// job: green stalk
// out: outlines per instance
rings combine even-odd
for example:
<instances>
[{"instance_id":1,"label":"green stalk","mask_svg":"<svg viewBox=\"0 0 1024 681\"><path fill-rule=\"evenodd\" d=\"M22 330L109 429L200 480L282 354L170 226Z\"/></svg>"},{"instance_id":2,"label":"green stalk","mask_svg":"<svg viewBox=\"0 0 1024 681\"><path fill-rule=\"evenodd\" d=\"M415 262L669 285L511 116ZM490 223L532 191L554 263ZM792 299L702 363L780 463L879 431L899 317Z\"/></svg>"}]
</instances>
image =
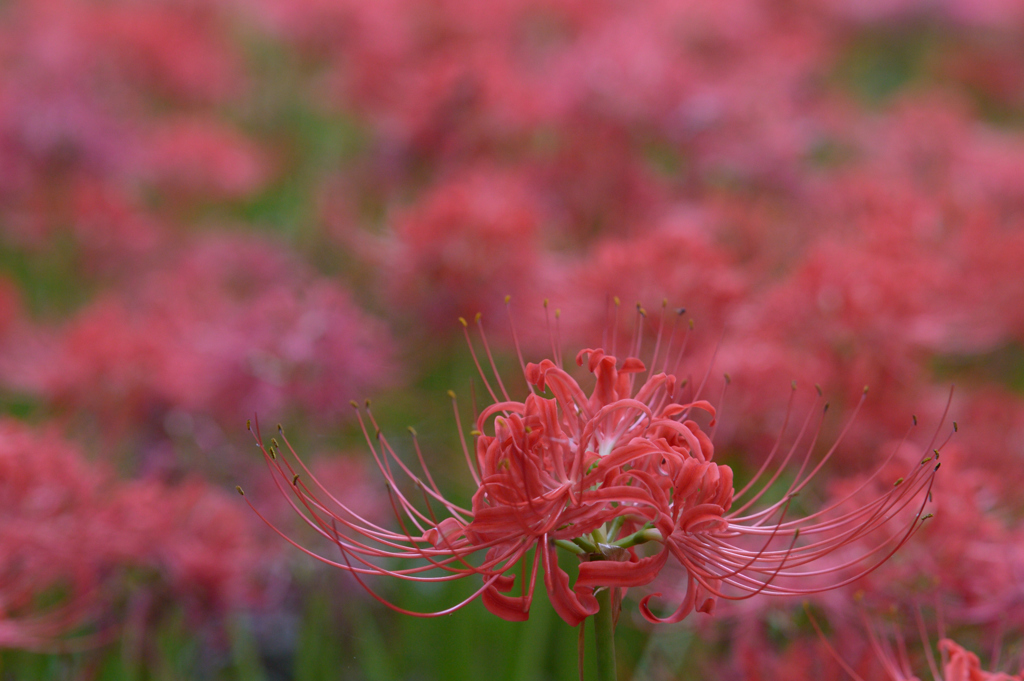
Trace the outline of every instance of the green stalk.
<instances>
[{"instance_id":1,"label":"green stalk","mask_svg":"<svg viewBox=\"0 0 1024 681\"><path fill-rule=\"evenodd\" d=\"M599 681L617 681L616 668L613 612L612 611L611 589L606 588L599 591L596 595L599 606L599 610L594 616L598 677Z\"/></svg>"}]
</instances>

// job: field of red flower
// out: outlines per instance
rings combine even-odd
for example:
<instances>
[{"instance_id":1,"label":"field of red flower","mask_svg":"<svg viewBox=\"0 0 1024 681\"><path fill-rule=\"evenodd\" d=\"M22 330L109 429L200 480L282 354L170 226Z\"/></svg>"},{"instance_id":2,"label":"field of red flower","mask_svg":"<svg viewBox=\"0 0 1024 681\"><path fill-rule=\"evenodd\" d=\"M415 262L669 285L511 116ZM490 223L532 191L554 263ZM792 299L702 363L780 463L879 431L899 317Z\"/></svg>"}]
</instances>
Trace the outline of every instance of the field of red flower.
<instances>
[{"instance_id":1,"label":"field of red flower","mask_svg":"<svg viewBox=\"0 0 1024 681\"><path fill-rule=\"evenodd\" d=\"M578 640L583 641L586 679L608 672L592 660L601 613L617 613L618 680L1019 679L1024 672L1024 112L1024 0L649 0L0 0L0 679L529 680L577 678Z\"/></svg>"}]
</instances>

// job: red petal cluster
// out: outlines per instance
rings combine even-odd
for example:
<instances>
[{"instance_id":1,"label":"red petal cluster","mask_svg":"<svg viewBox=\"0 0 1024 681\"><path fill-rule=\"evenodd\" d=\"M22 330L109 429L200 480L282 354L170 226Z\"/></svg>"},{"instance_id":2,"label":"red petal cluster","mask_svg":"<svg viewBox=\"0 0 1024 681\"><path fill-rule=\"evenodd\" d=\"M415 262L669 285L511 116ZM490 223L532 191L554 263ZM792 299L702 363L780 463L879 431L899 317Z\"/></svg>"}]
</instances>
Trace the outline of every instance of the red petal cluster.
<instances>
[{"instance_id":1,"label":"red petal cluster","mask_svg":"<svg viewBox=\"0 0 1024 681\"><path fill-rule=\"evenodd\" d=\"M663 346L661 334L649 364L664 368L655 374L639 358L639 341L623 362L599 348L581 350L575 361L594 377L589 395L556 357L522 367L530 393L521 402L511 399L496 370L497 392L481 368L480 375L494 402L475 419L475 456L466 448L465 455L477 487L469 510L450 503L436 486L416 445L423 476L417 475L396 455L368 409L360 414L367 442L386 480L401 531L394 533L367 521L323 488L286 442L291 458L284 458L275 439L267 447L257 431L257 439L282 491L312 527L338 547L340 559L318 558L360 576L373 574L432 581L480 575L484 586L452 611L479 596L489 611L509 621L528 618L539 563L543 568L544 584L556 613L574 627L598 610L595 590L643 586L651 583L671 560L684 570L685 593L674 613L662 619L653 613L644 597L640 612L651 622L677 622L693 611L712 612L718 598L743 599L762 593L781 595L816 593L850 583L877 568L922 524L921 512L938 466L927 456L886 492L849 508L859 490L831 507L796 520L785 519L792 499L823 465L835 447L815 466L808 465L815 438L808 416L790 449L759 491L753 490L781 449L777 444L753 481L736 494L731 467L715 463L712 439L697 420L702 411L713 427L716 409L668 371L674 336ZM783 499L769 504L759 503L768 486L774 484L799 447L806 449L801 466ZM575 584L557 562L555 548L562 548L581 559ZM425 503L425 511L414 505L395 476L398 468L411 479ZM418 565L396 569L379 559L414 559ZM440 505L449 515L439 520L433 507ZM522 582L516 590L516 565L521 564ZM843 554L825 564L821 559L836 553Z\"/></svg>"}]
</instances>

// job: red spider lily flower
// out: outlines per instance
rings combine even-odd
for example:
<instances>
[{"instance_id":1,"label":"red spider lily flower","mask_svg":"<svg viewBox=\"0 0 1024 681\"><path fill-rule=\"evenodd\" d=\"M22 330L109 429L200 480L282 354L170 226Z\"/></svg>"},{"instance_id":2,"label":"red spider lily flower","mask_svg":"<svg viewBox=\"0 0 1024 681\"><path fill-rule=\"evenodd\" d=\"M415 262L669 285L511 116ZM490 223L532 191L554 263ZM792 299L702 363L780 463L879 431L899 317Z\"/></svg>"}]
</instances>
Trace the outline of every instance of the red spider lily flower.
<instances>
[{"instance_id":1,"label":"red spider lily flower","mask_svg":"<svg viewBox=\"0 0 1024 681\"><path fill-rule=\"evenodd\" d=\"M105 521L110 497L119 490L106 472L86 461L79 449L61 439L53 429L33 429L6 418L0 420L0 646L36 650L75 650L96 646L108 640L112 631L98 628L104 616L103 598L115 559L112 544L118 532ZM48 606L44 604L59 594L59 601Z\"/></svg>"},{"instance_id":2,"label":"red spider lily flower","mask_svg":"<svg viewBox=\"0 0 1024 681\"><path fill-rule=\"evenodd\" d=\"M1022 681L1024 674L1012 675L1000 672L988 672L981 670L978 656L966 650L950 639L942 639L939 643L939 648L947 662L944 665L944 673L941 681Z\"/></svg>"},{"instance_id":3,"label":"red spider lily flower","mask_svg":"<svg viewBox=\"0 0 1024 681\"><path fill-rule=\"evenodd\" d=\"M941 659L937 660L930 646L922 614L917 610L917 624L926 652L926 660L933 679L937 681L1024 681L1024 669L1020 674L1014 675L1002 672L988 672L981 669L981 664L977 655L965 649L953 640L942 635L941 626L938 647ZM919 681L919 677L911 671L907 651L907 645L901 632L894 628L896 639L895 648L888 637L880 636L862 610L864 626L868 633L871 647L883 669L887 681ZM845 661L826 639L817 621L808 609L808 618L828 651L846 673L857 681L864 681L862 677Z\"/></svg>"},{"instance_id":4,"label":"red spider lily flower","mask_svg":"<svg viewBox=\"0 0 1024 681\"><path fill-rule=\"evenodd\" d=\"M824 464L835 447L817 465L809 466L813 435L802 464L784 498L757 511L751 510L793 457L797 444L784 455L779 468L757 492L754 488L780 449L776 448L753 481L736 493L731 468L715 462L711 437L695 419L701 411L714 423L715 407L693 393L668 369L677 367L685 345L673 331L666 343L663 322L649 363L640 360L642 335L638 332L624 361L601 348L580 350L575 361L594 377L589 395L565 368L554 342L552 359L521 365L529 392L523 400L513 400L498 374L478 316L477 324L494 380L489 380L466 330L467 342L492 403L476 418L474 452L462 440L466 461L477 487L469 509L458 506L442 495L415 444L422 476L400 459L368 409L357 409L370 450L386 480L400 531L388 530L360 516L324 489L284 438L284 450L274 438L267 445L256 428L255 435L279 487L306 521L341 552L335 560L298 547L324 562L351 572L369 591L364 575L387 575L409 580L444 581L477 574L484 582L474 594L454 607L424 616L447 614L479 597L491 612L509 621L528 618L539 564L551 603L559 615L573 627L598 611L595 591L649 585L671 559L685 570L687 587L681 603L671 615L660 619L648 607L649 595L640 602L641 613L652 622L677 622L694 610L711 613L718 598L743 599L762 593L781 595L814 593L847 584L875 569L912 535L924 520L920 515L938 465L926 458L877 499L840 515L839 504L798 520L785 519L790 502ZM886 536L859 554L816 569L810 566L823 557L883 531ZM575 584L557 563L556 547L578 556L580 563ZM810 415L803 424L798 443L812 434ZM399 471L412 481L416 492L403 491ZM393 558L414 561L412 567L396 567ZM907 521L903 512L908 506L917 511ZM889 522L903 523L899 531L889 531ZM401 613L406 611L373 595ZM520 585L514 593L518 564Z\"/></svg>"}]
</instances>

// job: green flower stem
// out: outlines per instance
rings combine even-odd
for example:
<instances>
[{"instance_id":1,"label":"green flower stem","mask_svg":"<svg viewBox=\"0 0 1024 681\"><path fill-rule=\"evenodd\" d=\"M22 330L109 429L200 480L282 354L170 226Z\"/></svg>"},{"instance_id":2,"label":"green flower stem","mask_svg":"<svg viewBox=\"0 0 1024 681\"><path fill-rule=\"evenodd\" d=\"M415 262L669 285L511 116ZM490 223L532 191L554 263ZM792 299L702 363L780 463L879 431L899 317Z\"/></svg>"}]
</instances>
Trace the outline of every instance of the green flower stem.
<instances>
[{"instance_id":1,"label":"green flower stem","mask_svg":"<svg viewBox=\"0 0 1024 681\"><path fill-rule=\"evenodd\" d=\"M617 541L613 542L613 545L622 548L628 548L645 543L649 541L662 541L661 532L653 528L653 523L647 523L644 527L632 534Z\"/></svg>"},{"instance_id":2,"label":"green flower stem","mask_svg":"<svg viewBox=\"0 0 1024 681\"><path fill-rule=\"evenodd\" d=\"M625 520L625 515L620 515L615 518L612 523L607 536L609 542L614 542L617 538L617 536Z\"/></svg>"},{"instance_id":3,"label":"green flower stem","mask_svg":"<svg viewBox=\"0 0 1024 681\"><path fill-rule=\"evenodd\" d=\"M585 551L576 544L567 540L555 540L554 542L556 546L573 554L578 556L582 555L586 555L587 552Z\"/></svg>"},{"instance_id":4,"label":"green flower stem","mask_svg":"<svg viewBox=\"0 0 1024 681\"><path fill-rule=\"evenodd\" d=\"M573 538L572 542L582 549L585 553L594 554L599 553L596 544L591 541L589 537L583 536Z\"/></svg>"},{"instance_id":5,"label":"green flower stem","mask_svg":"<svg viewBox=\"0 0 1024 681\"><path fill-rule=\"evenodd\" d=\"M611 590L606 588L599 591L596 595L600 610L594 615L598 677L598 681L617 681L614 632L614 616L612 608Z\"/></svg>"}]
</instances>

